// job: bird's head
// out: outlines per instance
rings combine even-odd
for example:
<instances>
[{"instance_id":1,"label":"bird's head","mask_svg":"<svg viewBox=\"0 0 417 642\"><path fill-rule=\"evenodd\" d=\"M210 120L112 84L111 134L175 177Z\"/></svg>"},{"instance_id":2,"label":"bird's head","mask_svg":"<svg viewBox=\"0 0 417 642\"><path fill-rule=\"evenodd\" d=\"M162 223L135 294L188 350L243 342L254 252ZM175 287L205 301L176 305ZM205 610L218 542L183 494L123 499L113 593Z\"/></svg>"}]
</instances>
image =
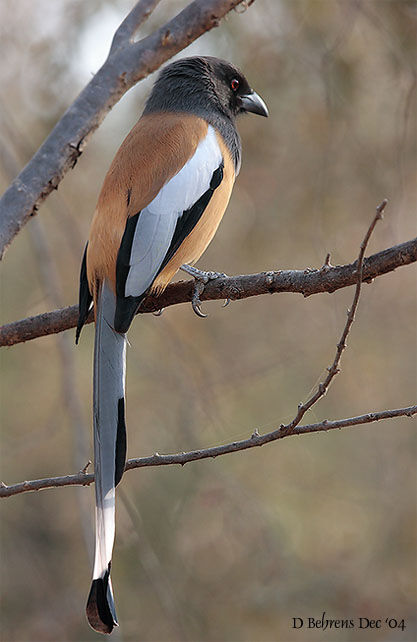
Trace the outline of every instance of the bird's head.
<instances>
[{"instance_id":1,"label":"bird's head","mask_svg":"<svg viewBox=\"0 0 417 642\"><path fill-rule=\"evenodd\" d=\"M232 64L218 58L208 57L191 57L178 60L168 65L161 71L146 105L145 112L156 111L184 111L198 113L205 110L216 110L232 119L241 113L250 112L264 116L268 116L268 110L263 100L250 86L244 75Z\"/></svg>"}]
</instances>

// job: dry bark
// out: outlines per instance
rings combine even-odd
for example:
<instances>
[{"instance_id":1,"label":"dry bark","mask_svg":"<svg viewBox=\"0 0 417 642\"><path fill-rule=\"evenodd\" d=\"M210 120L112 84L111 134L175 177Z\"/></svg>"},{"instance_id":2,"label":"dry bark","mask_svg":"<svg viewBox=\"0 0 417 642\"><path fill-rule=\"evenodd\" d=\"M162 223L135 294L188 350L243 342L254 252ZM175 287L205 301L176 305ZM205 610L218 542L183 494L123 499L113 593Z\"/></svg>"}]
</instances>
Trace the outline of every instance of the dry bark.
<instances>
[{"instance_id":1,"label":"dry bark","mask_svg":"<svg viewBox=\"0 0 417 642\"><path fill-rule=\"evenodd\" d=\"M201 296L201 300L228 299L237 300L268 293L294 292L308 296L324 292L331 292L355 284L357 280L357 261L343 266L330 266L327 261L322 268L314 270L283 270L220 278L207 284ZM64 308L48 312L4 325L0 329L0 346L9 346L43 336L60 332L75 327L79 308L74 305ZM363 281L369 282L375 278L400 267L417 261L417 238L377 253L365 259L363 266ZM177 304L191 301L193 289L193 281L183 281L170 285L160 297L149 297L144 303L142 312L153 312ZM92 322L93 317L91 313L87 323Z\"/></svg>"}]
</instances>

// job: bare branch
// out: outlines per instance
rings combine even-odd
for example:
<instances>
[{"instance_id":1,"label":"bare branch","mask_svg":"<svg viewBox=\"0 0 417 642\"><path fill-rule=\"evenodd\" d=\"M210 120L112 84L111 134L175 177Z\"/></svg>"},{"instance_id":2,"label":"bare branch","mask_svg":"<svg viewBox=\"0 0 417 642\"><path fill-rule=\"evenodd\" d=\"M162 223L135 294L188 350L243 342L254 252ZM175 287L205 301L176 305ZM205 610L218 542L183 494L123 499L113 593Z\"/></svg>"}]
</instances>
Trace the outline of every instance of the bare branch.
<instances>
[{"instance_id":1,"label":"bare branch","mask_svg":"<svg viewBox=\"0 0 417 642\"><path fill-rule=\"evenodd\" d=\"M342 354L346 347L346 340L352 326L359 301L362 286L363 276L363 269L364 255L370 238L378 221L382 219L382 214L387 204L387 199L384 199L380 205L376 208L376 213L370 225L360 246L360 250L357 262L356 273L357 283L351 308L348 311L347 320L340 339L337 345L336 353L332 365L327 369L328 373L324 381L319 383L316 392L304 403L300 403L296 414L293 420L287 425L281 424L281 430L286 433L290 434L300 422L307 411L321 398L325 396L331 383L334 378L340 371L340 363ZM324 267L326 267L330 259L326 257Z\"/></svg>"},{"instance_id":2,"label":"bare branch","mask_svg":"<svg viewBox=\"0 0 417 642\"><path fill-rule=\"evenodd\" d=\"M244 0L194 0L173 19L144 39L120 46L124 36L130 40L138 25L145 19L156 2L139 2L121 26L113 44L107 60L58 122L43 144L0 199L0 259L11 242L32 215L36 214L40 205L58 185L68 170L74 167L88 140L108 112L133 85L154 71L164 62L187 46L205 32L217 26L223 17Z\"/></svg>"},{"instance_id":3,"label":"bare branch","mask_svg":"<svg viewBox=\"0 0 417 642\"><path fill-rule=\"evenodd\" d=\"M398 417L412 417L417 414L417 405L408 407L371 413L344 419L331 421L325 420L319 423L297 426L289 433L279 428L271 432L261 435L255 430L251 437L247 439L209 448L169 455L161 455L157 453L148 457L129 459L126 464L126 470L152 466L183 465L190 462L208 458L215 458L223 455L261 446L267 443L291 436L337 429L366 424ZM86 467L78 474L20 482L20 483L8 486L0 482L0 497L9 497L26 492L66 486L87 486L94 482L94 475L85 473Z\"/></svg>"},{"instance_id":4,"label":"bare branch","mask_svg":"<svg viewBox=\"0 0 417 642\"><path fill-rule=\"evenodd\" d=\"M351 418L331 421L325 420L318 423L299 426L300 421L308 410L321 398L325 395L333 379L338 374L342 354L346 346L346 341L354 320L364 277L364 255L371 235L387 204L386 199L376 208L376 213L361 244L355 271L356 285L354 297L342 335L337 347L333 363L328 369L328 374L324 381L318 385L317 390L304 404L300 404L293 420L287 425L281 424L279 428L261 436L256 428L250 438L245 440L235 442L202 450L196 450L173 455L161 455L157 453L149 457L127 460L125 470L147 466L155 466L175 464L183 465L188 462L222 455L255 447L293 435L297 435L313 432L325 431L374 422L380 420L403 416L411 417L417 413L417 405L399 409L376 412L372 412ZM0 483L0 497L7 497L29 491L39 490L47 488L74 485L90 485L94 480L94 475L86 473L88 464L76 475L27 481L10 486ZM327 255L322 271L326 273L334 268L330 267L330 256Z\"/></svg>"},{"instance_id":5,"label":"bare branch","mask_svg":"<svg viewBox=\"0 0 417 642\"><path fill-rule=\"evenodd\" d=\"M117 29L113 38L110 50L110 54L111 54L120 47L127 47L132 41L133 37L139 28L147 19L160 0L139 0Z\"/></svg>"},{"instance_id":6,"label":"bare branch","mask_svg":"<svg viewBox=\"0 0 417 642\"><path fill-rule=\"evenodd\" d=\"M241 299L264 294L288 292L301 293L306 297L315 294L326 292L331 293L339 289L355 284L357 280L357 267L356 262L342 266L331 266L326 262L321 269L311 270L285 270L264 272L256 274L220 278L207 284L201 298L202 300ZM75 305L0 326L0 346L9 346L51 334L58 333L76 326L79 307ZM417 238L377 253L365 259L363 266L363 281L368 282L397 268L417 261ZM148 298L140 312L153 312L174 305L191 301L193 288L192 281L182 281L170 285L161 296ZM93 322L92 313L87 323Z\"/></svg>"}]
</instances>

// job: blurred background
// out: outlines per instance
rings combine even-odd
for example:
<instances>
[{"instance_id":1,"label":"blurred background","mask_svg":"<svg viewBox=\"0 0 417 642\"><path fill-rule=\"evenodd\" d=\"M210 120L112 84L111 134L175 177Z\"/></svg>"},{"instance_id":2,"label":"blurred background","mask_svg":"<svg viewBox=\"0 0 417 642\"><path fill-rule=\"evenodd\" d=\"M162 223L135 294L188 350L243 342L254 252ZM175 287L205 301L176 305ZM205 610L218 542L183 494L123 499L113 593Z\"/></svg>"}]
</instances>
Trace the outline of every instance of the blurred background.
<instances>
[{"instance_id":1,"label":"blurred background","mask_svg":"<svg viewBox=\"0 0 417 642\"><path fill-rule=\"evenodd\" d=\"M414 640L416 596L416 423L405 418L351 429L287 439L257 449L185 466L141 469L125 474L119 493L113 579L120 627L113 635L113 641L282 642L297 640ZM413 1L259 0L245 12L240 9L179 55L214 54L238 64L269 106L271 118L242 117L243 164L228 211L215 238L198 267L235 274L274 269L320 267L329 251L334 265L353 261L378 202L389 199L384 221L377 226L368 251L372 254L416 235L416 86L415 49L416 5ZM221 302L203 303L209 319L197 319L189 304L170 308L159 319L149 314L136 319L129 334L127 400L128 455L135 456L191 450L249 437L255 428L264 433L291 419L330 365L354 291L350 289L306 298L293 294L257 297L221 308ZM0 126L1 134L0 187L3 192L104 60L115 28L134 4L132 0L3 0L0 6ZM83 613L90 582L93 535L94 489L69 487L3 499L1 536L2 641L7 642L89 641L99 638L88 626ZM93 326L87 326L76 349L73 330L2 350L2 477L6 483L76 472L92 457L91 420ZM76 302L80 261L102 180L116 150L140 114L154 75L129 92L112 110L73 169L10 246L2 266L2 322L8 322ZM408 405L415 401L416 361L416 268L410 265L365 286L340 373L327 396L306 417L308 423ZM405 620L406 630L293 630L292 617L320 618L324 610L328 618L395 618ZM138 35L143 37L186 5L186 0L162 2Z\"/></svg>"}]
</instances>

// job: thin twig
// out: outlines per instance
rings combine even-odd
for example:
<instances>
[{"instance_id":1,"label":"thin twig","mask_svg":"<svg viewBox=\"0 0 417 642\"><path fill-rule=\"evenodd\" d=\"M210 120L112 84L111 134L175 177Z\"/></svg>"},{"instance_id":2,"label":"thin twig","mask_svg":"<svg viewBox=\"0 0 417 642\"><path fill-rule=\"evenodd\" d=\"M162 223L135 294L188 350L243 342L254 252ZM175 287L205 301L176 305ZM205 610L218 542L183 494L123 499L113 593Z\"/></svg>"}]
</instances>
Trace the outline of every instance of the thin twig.
<instances>
[{"instance_id":1,"label":"thin twig","mask_svg":"<svg viewBox=\"0 0 417 642\"><path fill-rule=\"evenodd\" d=\"M264 294L289 292L302 294L306 297L315 294L326 292L331 293L339 289L355 284L357 280L357 266L355 262L341 266L326 265L316 270L283 270L220 278L208 283L201 297L202 300L221 300L226 299L237 300ZM64 331L76 326L78 314L78 306L75 305L45 313L0 326L0 346L9 346L44 336ZM382 251L365 259L363 266L363 281L368 282L399 267L407 265L417 261L417 238ZM160 297L149 297L140 312L154 312L177 304L191 301L193 290L192 281L182 281L170 285ZM86 323L91 323L93 319L92 313Z\"/></svg>"},{"instance_id":2,"label":"thin twig","mask_svg":"<svg viewBox=\"0 0 417 642\"><path fill-rule=\"evenodd\" d=\"M346 347L346 341L354 320L360 296L363 279L363 270L364 256L369 240L378 221L382 219L382 214L387 204L387 199L384 199L380 205L376 208L376 213L372 221L360 246L360 252L357 260L356 275L357 283L351 308L348 311L347 320L340 339L337 345L336 353L332 365L327 369L328 373L324 381L319 383L316 392L305 402L299 404L297 412L294 418L290 423L281 425L281 429L283 433L290 434L300 422L307 411L321 398L325 396L331 383L334 378L340 371L340 363L342 354Z\"/></svg>"},{"instance_id":3,"label":"thin twig","mask_svg":"<svg viewBox=\"0 0 417 642\"><path fill-rule=\"evenodd\" d=\"M330 421L324 420L318 423L296 426L291 433L285 432L280 428L260 436L257 430L253 431L252 435L247 439L209 448L174 454L162 455L156 452L153 456L130 459L127 461L125 470L154 466L177 465L184 465L192 461L216 457L260 446L290 436L326 431L361 425L398 417L412 417L417 414L417 405L396 409L369 413L362 415L344 419ZM78 474L27 481L8 486L0 481L0 497L9 497L26 492L66 486L87 486L94 482L94 475L80 471Z\"/></svg>"}]
</instances>

